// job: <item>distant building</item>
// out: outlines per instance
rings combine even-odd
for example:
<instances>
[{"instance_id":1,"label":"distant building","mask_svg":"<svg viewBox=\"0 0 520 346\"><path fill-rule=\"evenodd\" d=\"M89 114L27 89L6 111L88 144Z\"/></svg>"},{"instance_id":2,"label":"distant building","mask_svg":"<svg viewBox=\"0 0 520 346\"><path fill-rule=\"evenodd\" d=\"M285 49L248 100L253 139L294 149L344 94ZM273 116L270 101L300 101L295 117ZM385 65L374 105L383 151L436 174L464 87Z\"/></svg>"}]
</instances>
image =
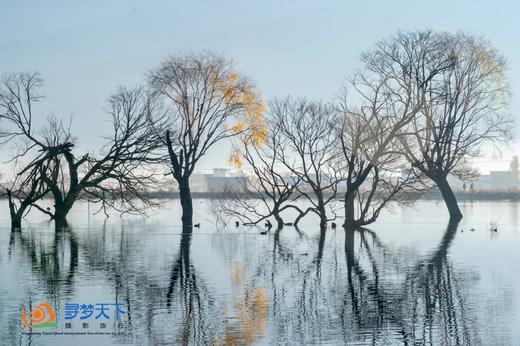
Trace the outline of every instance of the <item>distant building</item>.
<instances>
[{"instance_id":1,"label":"distant building","mask_svg":"<svg viewBox=\"0 0 520 346\"><path fill-rule=\"evenodd\" d=\"M214 168L211 173L196 173L191 176L190 181L191 192L221 192L227 189L232 189L236 191L242 191L247 184L248 179L252 179L251 183L256 179L242 171L232 170L224 168ZM470 187L472 183L474 191L483 190L505 190L520 189L520 182L511 171L492 171L488 174L480 175L472 180L464 182L453 176L448 176L448 181L454 191L463 191L466 184L466 191L470 191ZM407 174L404 170L398 175L386 177L395 183L396 180L406 178ZM361 189L363 190L372 185L372 178L368 176ZM284 182L296 182L298 178L288 175L283 177ZM346 188L346 183L339 183L337 192L340 194L345 192ZM304 185L301 187L303 191L310 191L310 187ZM326 184L328 179L323 175L323 183ZM173 190L171 187L167 190Z\"/></svg>"},{"instance_id":2,"label":"distant building","mask_svg":"<svg viewBox=\"0 0 520 346\"><path fill-rule=\"evenodd\" d=\"M474 184L476 189L490 189L505 190L509 189L518 188L519 184L518 180L511 171L491 171L489 175L480 175Z\"/></svg>"},{"instance_id":3,"label":"distant building","mask_svg":"<svg viewBox=\"0 0 520 346\"><path fill-rule=\"evenodd\" d=\"M213 172L212 176L215 177L227 177L231 175L229 169L221 168L215 168L214 170L213 168Z\"/></svg>"},{"instance_id":4,"label":"distant building","mask_svg":"<svg viewBox=\"0 0 520 346\"><path fill-rule=\"evenodd\" d=\"M241 190L247 181L247 176L241 172L236 173L228 169L220 168L215 168L212 173L204 174L193 174L190 179L191 191L196 192L221 192L229 188L236 190Z\"/></svg>"},{"instance_id":5,"label":"distant building","mask_svg":"<svg viewBox=\"0 0 520 346\"><path fill-rule=\"evenodd\" d=\"M466 182L466 188L468 192L470 188L470 184L473 184L474 190L508 190L520 188L519 180L514 175L511 171L491 171L490 174L483 174L470 181ZM464 188L464 182L457 178L449 175L448 180L452 188L457 191L462 191Z\"/></svg>"}]
</instances>

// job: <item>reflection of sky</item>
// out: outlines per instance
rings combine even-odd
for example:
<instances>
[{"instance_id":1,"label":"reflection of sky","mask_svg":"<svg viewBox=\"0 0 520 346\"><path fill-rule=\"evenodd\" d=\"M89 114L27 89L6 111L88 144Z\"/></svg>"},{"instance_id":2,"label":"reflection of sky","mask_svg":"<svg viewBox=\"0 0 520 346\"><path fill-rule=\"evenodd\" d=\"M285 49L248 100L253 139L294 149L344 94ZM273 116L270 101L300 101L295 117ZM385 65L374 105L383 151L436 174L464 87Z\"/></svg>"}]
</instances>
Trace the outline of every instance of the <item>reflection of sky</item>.
<instances>
[{"instance_id":1,"label":"reflection of sky","mask_svg":"<svg viewBox=\"0 0 520 346\"><path fill-rule=\"evenodd\" d=\"M44 113L52 112L61 117L74 116L74 130L86 148L98 147L98 139L93 135L102 132L100 120L103 116L104 99L120 84L131 86L142 82L144 73L163 59L168 53L209 49L226 54L237 60L240 70L253 77L264 97L292 95L328 99L334 96L347 75L357 66L359 53L373 46L376 41L401 29L464 30L488 38L505 56L509 62L514 94L520 95L520 46L516 43L519 33L518 19L519 5L514 1L441 1L419 2L410 0L397 2L329 1L311 1L283 2L270 0L261 2L230 1L226 2L161 0L151 3L134 1L96 1L84 2L55 1L51 2L25 1L3 2L0 17L1 38L0 71L39 70L46 80ZM226 165L224 155L208 155L200 164L200 169ZM517 96L513 103L513 111L519 112L520 104ZM486 163L481 169L485 171L496 167ZM511 153L505 153L507 162Z\"/></svg>"},{"instance_id":2,"label":"reflection of sky","mask_svg":"<svg viewBox=\"0 0 520 346\"><path fill-rule=\"evenodd\" d=\"M8 219L5 213L0 216L0 271L4 275L0 285L0 320L11 322L0 326L0 338L9 326L12 332L18 329L19 303L31 300L36 303L46 299L54 304L69 302L125 300L128 293L133 307L134 333L139 336L146 331L147 321L151 322L151 332L160 340L174 339L181 322L182 298L175 296L170 310L164 304L173 266L179 253L180 226L177 222L178 200L165 203L165 208L149 219L110 217L103 232L103 217L94 216L88 228L85 205L79 202L70 215L74 238L78 245L78 265L71 286L49 282L42 269L30 265L31 247L24 246L17 237L8 252L9 242ZM273 246L273 234L259 236L257 228L239 227L215 232L201 200L196 199L195 221L201 221L201 229L196 229L191 242L190 257L199 287L209 290L200 297L206 303L209 295L216 305L204 317L218 322L224 318L223 307L227 307L229 317L236 302L246 288L261 287L266 290L269 305L264 342L269 343L271 337L284 326L273 316L274 312L290 318L285 323L296 326L303 313L295 302L304 291L308 319L316 318L320 326L304 324L300 326L317 335L330 335L332 341L338 334L336 311L341 309L346 292L345 244L343 230L327 230L320 275L317 275L315 258L318 247L317 221L310 218L302 220L302 238L289 226L280 233L280 244L291 257L283 258ZM461 208L465 216L448 249L447 262L454 287L462 289L454 299L463 301L470 333L476 332L484 341L503 336L514 342L520 339L518 332L520 282L517 273L520 239L517 231L519 203L462 202ZM377 223L370 227L385 247L385 252L372 251L378 266L382 290L388 298L403 293L402 282L409 270L427 261L440 246L446 226L447 213L442 203L420 201L413 209L395 209L391 212L385 211ZM36 221L21 233L28 240L33 234L37 261L40 249L52 254L54 231L34 212L29 221ZM70 253L69 234L63 234L56 252L60 260L59 275L60 281L68 274ZM359 236L355 234L354 252L367 276L365 282L373 283L370 260L359 243ZM244 287L231 282L238 263L241 269ZM68 338L45 338L45 343L67 344ZM89 344L93 339L77 338L77 345ZM370 291L366 290L363 302L370 306ZM277 285L277 306L274 302L273 284ZM367 234L368 246L376 249L371 237ZM497 233L487 231L491 225L500 229ZM46 273L52 276L54 266L48 266ZM0 205L6 210L4 200ZM113 287L119 282L119 290ZM321 310L313 311L313 305Z\"/></svg>"}]
</instances>

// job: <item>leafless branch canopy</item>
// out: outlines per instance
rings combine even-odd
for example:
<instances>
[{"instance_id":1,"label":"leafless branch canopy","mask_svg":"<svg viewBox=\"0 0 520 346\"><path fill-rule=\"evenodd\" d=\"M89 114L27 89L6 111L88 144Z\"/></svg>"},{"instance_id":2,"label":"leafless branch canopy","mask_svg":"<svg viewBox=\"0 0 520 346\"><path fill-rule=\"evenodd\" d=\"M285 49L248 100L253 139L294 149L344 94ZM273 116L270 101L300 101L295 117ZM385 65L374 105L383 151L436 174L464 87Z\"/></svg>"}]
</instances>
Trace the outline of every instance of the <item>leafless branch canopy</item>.
<instances>
[{"instance_id":1,"label":"leafless branch canopy","mask_svg":"<svg viewBox=\"0 0 520 346\"><path fill-rule=\"evenodd\" d=\"M37 131L34 121L36 104L43 98L38 92L44 83L37 73L12 73L2 77L0 84L0 118L2 127L0 131L1 144L5 145L10 144L14 149L8 161L14 173L9 177L5 177L11 182L0 188L8 196L11 218L13 227L20 227L21 219L29 209L33 206L48 214L48 211L35 204L50 191L43 178L49 174L52 160L57 156L74 145L69 129L52 115L48 117L46 126Z\"/></svg>"},{"instance_id":2,"label":"leafless branch canopy","mask_svg":"<svg viewBox=\"0 0 520 346\"><path fill-rule=\"evenodd\" d=\"M300 210L291 203L301 194L297 190L301 181L299 177L292 175L285 169L281 155L283 149L281 131L273 122L268 122L268 132L265 144L259 144L245 136L241 136L235 146L235 150L241 157L240 161L244 167L252 172L252 176L247 179L239 191L229 189L219 196L222 202L216 200L213 204L218 204L218 211L228 216L237 218L246 224L257 224L273 216L277 222L279 227L283 227L283 219L280 213L289 208Z\"/></svg>"},{"instance_id":3,"label":"leafless branch canopy","mask_svg":"<svg viewBox=\"0 0 520 346\"><path fill-rule=\"evenodd\" d=\"M467 160L479 155L483 145L505 141L511 138L511 118L505 113L510 94L509 85L505 77L505 60L486 41L464 34L455 34L423 32L399 34L396 47L381 47L397 65L407 61L416 61L415 69L411 71L405 70L397 80L400 84L396 91L401 91L400 83L409 80L420 90L421 111L409 124L401 137L404 153L414 166L432 179L444 179L449 173L465 180L474 174L468 167ZM433 78L413 71L438 71ZM439 65L448 67L440 69Z\"/></svg>"},{"instance_id":4,"label":"leafless branch canopy","mask_svg":"<svg viewBox=\"0 0 520 346\"><path fill-rule=\"evenodd\" d=\"M154 164L158 164L164 161L164 157L159 153L164 145L160 135L167 126L167 115L163 110L160 102L156 95L142 88L129 89L121 88L108 99L112 128L111 135L105 137L106 142L99 155L85 154L77 158L71 150L66 151L54 160L56 179L46 179L55 200L58 214L61 207L66 214L76 199L85 198L91 201L100 203L100 208L105 211L110 207L122 212L142 212L142 203L149 206L155 204L146 196L146 192L156 188L160 182Z\"/></svg>"},{"instance_id":5,"label":"leafless branch canopy","mask_svg":"<svg viewBox=\"0 0 520 346\"><path fill-rule=\"evenodd\" d=\"M292 175L298 178L302 183L297 186L298 192L312 205L309 210L320 216L322 227L329 220L326 214L326 207L336 196L338 184L343 180L338 164L337 151L339 140L334 131L335 109L330 105L318 102L312 102L305 100L294 101L288 98L284 100L277 100L272 103L270 108L273 125L279 129L280 142L279 151L280 160L284 168Z\"/></svg>"}]
</instances>

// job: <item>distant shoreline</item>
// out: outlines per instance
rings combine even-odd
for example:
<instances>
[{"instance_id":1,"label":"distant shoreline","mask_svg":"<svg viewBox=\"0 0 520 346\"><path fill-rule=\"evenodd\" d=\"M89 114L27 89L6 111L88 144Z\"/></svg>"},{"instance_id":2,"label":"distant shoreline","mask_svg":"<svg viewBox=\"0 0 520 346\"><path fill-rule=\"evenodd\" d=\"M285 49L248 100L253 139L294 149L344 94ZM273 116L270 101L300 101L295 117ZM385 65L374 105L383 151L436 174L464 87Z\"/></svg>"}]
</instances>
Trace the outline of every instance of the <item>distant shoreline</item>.
<instances>
[{"instance_id":1,"label":"distant shoreline","mask_svg":"<svg viewBox=\"0 0 520 346\"><path fill-rule=\"evenodd\" d=\"M455 192L456 198L459 200L511 200L520 200L520 191L480 191L472 193L466 192ZM175 199L179 198L179 194L176 192L162 192L158 193L150 193L150 197L161 199ZM210 199L219 197L223 194L220 192L192 192L192 198L205 198ZM421 195L421 197L417 200L442 200L441 192L428 192ZM241 194L244 198L248 197L246 193L236 193L239 197ZM343 197L343 193L338 193L339 200Z\"/></svg>"},{"instance_id":2,"label":"distant shoreline","mask_svg":"<svg viewBox=\"0 0 520 346\"><path fill-rule=\"evenodd\" d=\"M520 191L477 191L475 192L455 192L456 198L461 201L466 201L470 200L479 201L492 201L509 200L520 201ZM179 192L151 192L147 194L149 198L162 199L179 199ZM191 194L193 199L199 198L210 199L216 198L221 196L223 192L192 192ZM442 200L441 192L428 192L421 195L421 197L417 200ZM235 197L242 195L245 199L249 196L245 193L235 193ZM342 199L343 193L338 193L338 199ZM0 196L0 199L7 199L7 196ZM52 196L43 198L46 199L52 199Z\"/></svg>"}]
</instances>

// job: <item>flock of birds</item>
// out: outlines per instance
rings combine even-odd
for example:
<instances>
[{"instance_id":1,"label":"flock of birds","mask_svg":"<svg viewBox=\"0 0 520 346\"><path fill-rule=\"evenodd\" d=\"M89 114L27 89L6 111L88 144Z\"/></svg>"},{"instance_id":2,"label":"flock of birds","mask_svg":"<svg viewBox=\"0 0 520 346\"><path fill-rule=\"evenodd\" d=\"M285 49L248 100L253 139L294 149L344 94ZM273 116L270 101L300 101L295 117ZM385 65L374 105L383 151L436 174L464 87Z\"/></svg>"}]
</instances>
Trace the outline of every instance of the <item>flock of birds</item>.
<instances>
[{"instance_id":1,"label":"flock of birds","mask_svg":"<svg viewBox=\"0 0 520 346\"><path fill-rule=\"evenodd\" d=\"M260 234L262 235L266 235L269 230L273 227L273 224L269 221L271 220L267 220L264 224L265 228L267 228L267 230L265 231L261 231ZM337 228L337 224L335 222L331 222L331 226L332 230ZM493 227L489 230L492 232L498 232L498 228L497 227ZM235 227L239 227L240 226L240 222L239 221L235 221ZM199 223L192 225L196 228L200 228L200 223ZM284 223L284 225L288 226L292 226L295 224L291 223ZM468 230L471 232L475 232L475 227L474 229L473 227ZM459 230L462 234L463 230L463 229Z\"/></svg>"},{"instance_id":2,"label":"flock of birds","mask_svg":"<svg viewBox=\"0 0 520 346\"><path fill-rule=\"evenodd\" d=\"M261 231L260 234L262 235L266 235L269 230L273 227L273 224L269 221L271 220L266 220L266 222L264 224L264 226L268 229L265 231ZM333 223L332 221L331 226L332 229L336 229L337 227L337 225L334 221ZM293 223L284 223L285 226L292 226L295 224ZM235 221L235 226L238 227L240 226L240 222L239 221Z\"/></svg>"},{"instance_id":3,"label":"flock of birds","mask_svg":"<svg viewBox=\"0 0 520 346\"><path fill-rule=\"evenodd\" d=\"M273 227L273 224L269 221L271 220L266 220L266 221L264 224L265 228L267 228L267 230L265 231L261 231L260 234L262 235L266 235L269 230ZM332 229L336 229L337 227L337 225L334 221L333 223L332 221L331 226ZM240 222L239 221L235 221L235 227L239 227L240 226ZM295 224L293 223L284 223L285 226L292 226ZM198 224L194 224L193 227L198 228L200 228L200 223L196 223Z\"/></svg>"},{"instance_id":4,"label":"flock of birds","mask_svg":"<svg viewBox=\"0 0 520 346\"><path fill-rule=\"evenodd\" d=\"M497 227L493 227L489 230L492 232L498 232L498 228ZM475 228L470 228L469 230L470 232L474 232L475 230ZM460 231L462 234L463 230L463 229L461 229Z\"/></svg>"}]
</instances>

